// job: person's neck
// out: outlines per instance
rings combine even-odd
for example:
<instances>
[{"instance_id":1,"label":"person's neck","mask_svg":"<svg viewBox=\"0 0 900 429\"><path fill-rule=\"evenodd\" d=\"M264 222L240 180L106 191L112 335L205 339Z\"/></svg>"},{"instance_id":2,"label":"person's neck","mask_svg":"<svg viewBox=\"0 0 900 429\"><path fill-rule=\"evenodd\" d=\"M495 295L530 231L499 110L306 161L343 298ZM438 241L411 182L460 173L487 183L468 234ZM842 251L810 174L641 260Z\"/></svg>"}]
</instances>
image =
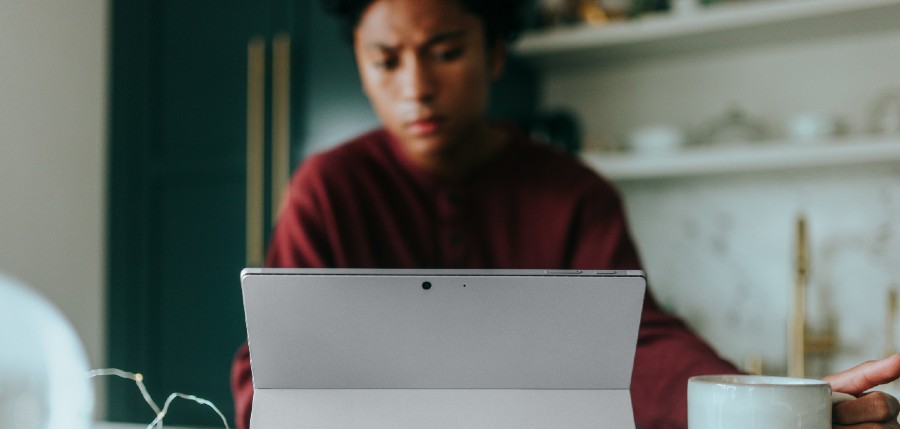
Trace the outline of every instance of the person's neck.
<instances>
[{"instance_id":1,"label":"person's neck","mask_svg":"<svg viewBox=\"0 0 900 429\"><path fill-rule=\"evenodd\" d=\"M441 180L451 182L459 181L469 175L474 170L491 159L508 143L509 137L504 129L486 123L483 127L468 135L463 137L460 142L451 149L439 154L422 167L435 177Z\"/></svg>"}]
</instances>

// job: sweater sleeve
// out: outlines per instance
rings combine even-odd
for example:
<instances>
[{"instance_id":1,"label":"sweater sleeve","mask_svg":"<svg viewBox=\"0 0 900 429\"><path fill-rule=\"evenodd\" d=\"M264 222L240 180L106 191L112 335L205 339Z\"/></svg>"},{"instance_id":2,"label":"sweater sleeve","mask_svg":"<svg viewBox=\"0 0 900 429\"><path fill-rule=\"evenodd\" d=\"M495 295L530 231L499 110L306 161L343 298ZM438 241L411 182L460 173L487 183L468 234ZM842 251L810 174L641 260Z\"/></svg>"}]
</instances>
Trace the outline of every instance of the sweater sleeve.
<instances>
[{"instance_id":1,"label":"sweater sleeve","mask_svg":"<svg viewBox=\"0 0 900 429\"><path fill-rule=\"evenodd\" d=\"M715 351L694 333L679 319L661 310L648 288L644 303L638 337L631 387L632 401L637 425L645 429L687 428L687 379L695 375L739 372L734 366L720 358ZM621 200L615 190L608 186L599 186L587 193L583 200L575 222L577 229L574 234L573 268L594 268L627 269L641 269L640 260L628 228Z\"/></svg>"},{"instance_id":2,"label":"sweater sleeve","mask_svg":"<svg viewBox=\"0 0 900 429\"><path fill-rule=\"evenodd\" d=\"M324 200L320 197L324 194L322 184L319 180L320 175L316 174L316 159L312 158L295 175L287 192L279 219L271 237L266 260L266 267L302 268L321 268L331 265L332 258L326 231L325 216L321 213ZM238 429L248 429L252 407L253 389L249 349L245 342L238 350L233 361L231 375L231 385L235 408L236 425Z\"/></svg>"},{"instance_id":3,"label":"sweater sleeve","mask_svg":"<svg viewBox=\"0 0 900 429\"><path fill-rule=\"evenodd\" d=\"M235 421L238 429L248 429L253 395L252 375L250 367L250 361L248 345L245 342L238 350L233 360L231 372L231 384L233 397L235 408Z\"/></svg>"},{"instance_id":4,"label":"sweater sleeve","mask_svg":"<svg viewBox=\"0 0 900 429\"><path fill-rule=\"evenodd\" d=\"M648 294L645 300L639 332L631 388L632 400L637 424L644 429L687 429L687 380L694 375L740 373L735 367L718 356L713 349L691 331L683 322L659 309L652 297Z\"/></svg>"}]
</instances>

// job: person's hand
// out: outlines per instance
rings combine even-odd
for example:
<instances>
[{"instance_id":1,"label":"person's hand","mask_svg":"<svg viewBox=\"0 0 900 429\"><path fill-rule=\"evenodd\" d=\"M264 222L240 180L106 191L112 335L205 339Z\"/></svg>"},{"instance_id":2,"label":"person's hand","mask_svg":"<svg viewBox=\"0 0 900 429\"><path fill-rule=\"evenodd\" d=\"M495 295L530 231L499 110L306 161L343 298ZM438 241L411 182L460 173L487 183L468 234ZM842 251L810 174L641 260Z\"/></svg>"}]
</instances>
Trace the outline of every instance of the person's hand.
<instances>
[{"instance_id":1,"label":"person's hand","mask_svg":"<svg viewBox=\"0 0 900 429\"><path fill-rule=\"evenodd\" d=\"M871 428L900 429L898 422L898 414L900 414L900 402L892 396L882 392L863 393L876 386L890 382L900 378L900 353L884 359L875 361L868 361L850 369L822 378L831 385L833 391L846 393L859 398L836 404L833 408L833 428Z\"/></svg>"}]
</instances>

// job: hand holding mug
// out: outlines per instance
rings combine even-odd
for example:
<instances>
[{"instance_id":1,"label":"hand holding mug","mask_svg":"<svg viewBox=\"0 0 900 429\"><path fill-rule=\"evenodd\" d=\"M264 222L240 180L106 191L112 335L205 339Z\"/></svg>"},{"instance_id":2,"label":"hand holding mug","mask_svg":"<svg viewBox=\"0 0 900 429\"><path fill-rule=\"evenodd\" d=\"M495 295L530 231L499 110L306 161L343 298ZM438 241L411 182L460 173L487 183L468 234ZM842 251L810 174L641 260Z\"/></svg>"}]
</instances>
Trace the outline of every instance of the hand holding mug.
<instances>
[{"instance_id":1,"label":"hand holding mug","mask_svg":"<svg viewBox=\"0 0 900 429\"><path fill-rule=\"evenodd\" d=\"M888 383L900 378L900 355L894 355L881 360L865 362L853 368L825 377L824 381L829 382L834 392L841 392L859 397L857 399L837 404L833 407L833 420L835 428L852 428L856 427L900 429L897 418L900 411L900 404L896 398L882 392L863 393L879 385Z\"/></svg>"},{"instance_id":2,"label":"hand holding mug","mask_svg":"<svg viewBox=\"0 0 900 429\"><path fill-rule=\"evenodd\" d=\"M826 377L823 381L792 378L740 375L704 376L692 378L688 384L688 413L690 429L813 429L844 428L871 428L900 429L897 419L900 408L900 404L893 396L880 392L863 393L871 388L890 382L900 377L900 354L882 360L866 362L848 370Z\"/></svg>"}]
</instances>

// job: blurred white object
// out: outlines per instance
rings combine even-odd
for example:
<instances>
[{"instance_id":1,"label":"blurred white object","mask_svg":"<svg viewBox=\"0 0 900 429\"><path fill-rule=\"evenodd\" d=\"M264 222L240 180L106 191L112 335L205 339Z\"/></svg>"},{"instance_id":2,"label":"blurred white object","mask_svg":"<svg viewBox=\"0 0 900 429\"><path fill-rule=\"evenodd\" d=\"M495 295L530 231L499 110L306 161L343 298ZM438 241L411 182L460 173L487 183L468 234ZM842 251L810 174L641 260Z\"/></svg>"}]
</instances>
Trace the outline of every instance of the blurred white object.
<instances>
[{"instance_id":1,"label":"blurred white object","mask_svg":"<svg viewBox=\"0 0 900 429\"><path fill-rule=\"evenodd\" d=\"M671 4L672 9L673 13L678 14L691 14L697 12L700 6L700 5L698 0L674 0Z\"/></svg>"},{"instance_id":2,"label":"blurred white object","mask_svg":"<svg viewBox=\"0 0 900 429\"><path fill-rule=\"evenodd\" d=\"M640 128L632 132L628 138L628 149L637 154L664 154L674 152L681 148L685 142L685 135L683 131L675 126L667 125L654 125Z\"/></svg>"},{"instance_id":3,"label":"blurred white object","mask_svg":"<svg viewBox=\"0 0 900 429\"><path fill-rule=\"evenodd\" d=\"M870 127L871 131L877 134L900 134L900 88L891 91L887 91L876 99L871 109L870 116Z\"/></svg>"},{"instance_id":4,"label":"blurred white object","mask_svg":"<svg viewBox=\"0 0 900 429\"><path fill-rule=\"evenodd\" d=\"M809 142L819 140L837 135L840 129L838 120L831 116L823 113L810 112L798 115L792 118L788 124L788 134L791 139L800 142Z\"/></svg>"},{"instance_id":5,"label":"blurred white object","mask_svg":"<svg viewBox=\"0 0 900 429\"><path fill-rule=\"evenodd\" d=\"M85 351L74 329L61 313L47 300L28 288L0 274L0 346L4 350L0 354L0 429L89 429L92 425L91 420L94 398L92 386L87 376L88 367Z\"/></svg>"},{"instance_id":6,"label":"blurred white object","mask_svg":"<svg viewBox=\"0 0 900 429\"><path fill-rule=\"evenodd\" d=\"M710 144L720 146L734 146L763 141L768 137L768 125L762 120L748 114L738 106L732 106L720 115L712 120L696 134L696 143L703 144Z\"/></svg>"}]
</instances>

